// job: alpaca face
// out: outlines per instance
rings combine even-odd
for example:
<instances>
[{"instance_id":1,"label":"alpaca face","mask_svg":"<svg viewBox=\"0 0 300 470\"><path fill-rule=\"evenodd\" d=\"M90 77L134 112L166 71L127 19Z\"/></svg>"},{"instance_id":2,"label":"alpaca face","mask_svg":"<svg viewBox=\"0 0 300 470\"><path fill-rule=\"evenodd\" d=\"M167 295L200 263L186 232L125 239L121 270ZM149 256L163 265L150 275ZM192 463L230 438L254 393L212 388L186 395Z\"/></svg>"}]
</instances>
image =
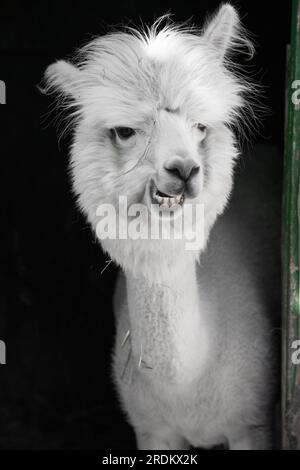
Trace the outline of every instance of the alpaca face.
<instances>
[{"instance_id":1,"label":"alpaca face","mask_svg":"<svg viewBox=\"0 0 300 470\"><path fill-rule=\"evenodd\" d=\"M58 89L71 99L70 107L74 107L75 124L74 137L71 153L71 165L75 191L80 205L95 229L97 222L97 208L104 203L112 204L118 210L119 196L127 196L129 206L143 202L150 214L153 203L159 207L159 217L163 217L172 209L179 211L187 204L203 204L205 213L205 228L206 238L215 219L223 210L231 189L232 179L232 168L237 154L234 136L228 126L236 120L244 103L242 95L246 87L225 65L225 56L230 49L246 41L238 35L239 20L234 8L226 4L219 12L200 35L183 28L170 26L160 29L157 24L146 33L135 32L113 33L95 40L81 51L78 67L66 62L59 61L48 68L46 74L49 89ZM115 259L120 262L117 243L103 243ZM142 248L151 251L153 245L144 243ZM126 249L130 251L130 241Z\"/></svg>"},{"instance_id":2,"label":"alpaca face","mask_svg":"<svg viewBox=\"0 0 300 470\"><path fill-rule=\"evenodd\" d=\"M187 201L191 201L200 195L203 184L203 169L205 165L205 151L204 142L207 132L206 127L202 124L195 122L178 109L173 110L167 107L161 107L145 122L141 121L140 126L136 127L117 126L106 130L106 140L105 147L110 148L111 157L118 169L117 174L111 174L113 186L122 186L118 192L121 197L125 195L135 203L146 203L149 209L152 204L159 204L161 217L169 208L182 207ZM131 185L137 174L135 189ZM143 179L139 178L142 173Z\"/></svg>"}]
</instances>

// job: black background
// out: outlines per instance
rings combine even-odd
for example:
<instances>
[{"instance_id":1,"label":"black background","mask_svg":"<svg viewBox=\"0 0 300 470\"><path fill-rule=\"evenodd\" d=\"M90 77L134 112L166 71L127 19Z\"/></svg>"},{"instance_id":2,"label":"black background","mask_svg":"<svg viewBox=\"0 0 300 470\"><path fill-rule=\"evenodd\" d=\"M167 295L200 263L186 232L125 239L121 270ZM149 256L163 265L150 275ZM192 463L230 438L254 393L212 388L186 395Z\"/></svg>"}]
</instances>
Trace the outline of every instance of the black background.
<instances>
[{"instance_id":1,"label":"black background","mask_svg":"<svg viewBox=\"0 0 300 470\"><path fill-rule=\"evenodd\" d=\"M7 104L0 106L1 202L1 257L0 338L7 344L7 365L0 367L0 448L120 448L128 448L134 445L133 433L122 416L110 378L110 359L114 328L111 304L116 268L111 265L100 275L106 260L84 220L78 212L71 194L67 170L68 137L58 144L56 128L49 113L52 105L51 99L40 94L37 88L47 65L57 58L64 58L95 35L105 33L110 26L133 20L135 24L150 23L161 14L171 11L178 22L192 17L194 23L201 24L207 12L212 12L221 2L204 0L165 2L132 0L120 3L106 1L38 2L0 1L0 79L7 83ZM255 141L271 144L279 149L278 155L282 158L284 119L284 102L286 66L286 48L290 34L290 1L269 2L240 0L231 2L239 9L245 26L253 33L258 46L253 65L258 81L264 85L269 114L265 118Z\"/></svg>"}]
</instances>

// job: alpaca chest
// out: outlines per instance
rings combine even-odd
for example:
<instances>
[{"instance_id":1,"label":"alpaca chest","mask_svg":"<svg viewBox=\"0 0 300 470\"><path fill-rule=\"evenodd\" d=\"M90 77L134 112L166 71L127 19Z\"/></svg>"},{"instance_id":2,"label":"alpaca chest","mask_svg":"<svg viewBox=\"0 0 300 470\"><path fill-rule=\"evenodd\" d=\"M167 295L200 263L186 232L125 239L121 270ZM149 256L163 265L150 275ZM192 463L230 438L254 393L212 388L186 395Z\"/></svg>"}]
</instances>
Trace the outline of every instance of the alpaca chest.
<instances>
[{"instance_id":1,"label":"alpaca chest","mask_svg":"<svg viewBox=\"0 0 300 470\"><path fill-rule=\"evenodd\" d=\"M188 383L183 380L178 383L172 383L165 381L153 383L148 375L149 380L142 380L139 382L147 397L142 403L153 415L160 416L163 420L170 428L175 429L194 446L208 447L225 442L226 428L224 425L224 419L226 412L222 407L220 396L220 390L217 375L211 374L208 367L202 374L200 378L193 380Z\"/></svg>"}]
</instances>

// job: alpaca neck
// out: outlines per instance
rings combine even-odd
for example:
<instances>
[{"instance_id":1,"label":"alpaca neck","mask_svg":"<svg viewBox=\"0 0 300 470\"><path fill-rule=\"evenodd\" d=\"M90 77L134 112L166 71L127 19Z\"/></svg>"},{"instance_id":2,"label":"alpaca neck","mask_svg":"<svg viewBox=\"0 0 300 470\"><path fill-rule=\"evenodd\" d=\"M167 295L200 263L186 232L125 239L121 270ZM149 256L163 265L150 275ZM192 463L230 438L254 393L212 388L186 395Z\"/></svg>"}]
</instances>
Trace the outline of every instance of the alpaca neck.
<instances>
[{"instance_id":1,"label":"alpaca neck","mask_svg":"<svg viewBox=\"0 0 300 470\"><path fill-rule=\"evenodd\" d=\"M143 277L137 278L127 272L126 279L131 337L131 343L134 361L142 371L150 377L168 380L174 382L182 381L184 383L198 375L206 361L208 345L208 333L207 322L201 308L201 302L196 274L196 262L194 257L185 257L175 261L169 268L164 270L158 283L152 283Z\"/></svg>"}]
</instances>

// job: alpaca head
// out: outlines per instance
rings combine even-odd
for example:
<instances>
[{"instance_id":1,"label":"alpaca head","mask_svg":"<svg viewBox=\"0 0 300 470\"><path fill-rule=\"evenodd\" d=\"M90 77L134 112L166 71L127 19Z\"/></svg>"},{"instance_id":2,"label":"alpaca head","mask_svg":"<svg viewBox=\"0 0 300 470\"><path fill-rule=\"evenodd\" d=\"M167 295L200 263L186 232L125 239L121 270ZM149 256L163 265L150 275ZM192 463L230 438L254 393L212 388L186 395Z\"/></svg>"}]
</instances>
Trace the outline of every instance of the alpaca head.
<instances>
[{"instance_id":1,"label":"alpaca head","mask_svg":"<svg viewBox=\"0 0 300 470\"><path fill-rule=\"evenodd\" d=\"M201 34L192 28L169 25L161 28L159 21L145 32L128 29L124 32L115 32L94 40L79 52L77 66L61 60L49 66L46 72L47 89L58 91L74 117L74 134L71 152L71 164L74 191L78 197L79 205L95 230L97 225L99 205L112 204L119 216L119 198L126 195L128 207L138 203L143 204L148 209L138 221L143 224L152 204L160 205L156 214L163 225L172 204L179 213L187 205L203 204L205 237L198 246L198 252L203 248L211 227L217 216L223 211L231 189L233 165L237 154L234 135L231 129L245 104L243 95L247 88L229 66L228 55L240 45L251 46L242 32L237 13L232 6L226 3L206 25ZM101 244L111 257L127 269L152 272L163 263L169 264L176 255L184 252L184 240L106 239ZM187 224L193 225L192 218Z\"/></svg>"}]
</instances>

